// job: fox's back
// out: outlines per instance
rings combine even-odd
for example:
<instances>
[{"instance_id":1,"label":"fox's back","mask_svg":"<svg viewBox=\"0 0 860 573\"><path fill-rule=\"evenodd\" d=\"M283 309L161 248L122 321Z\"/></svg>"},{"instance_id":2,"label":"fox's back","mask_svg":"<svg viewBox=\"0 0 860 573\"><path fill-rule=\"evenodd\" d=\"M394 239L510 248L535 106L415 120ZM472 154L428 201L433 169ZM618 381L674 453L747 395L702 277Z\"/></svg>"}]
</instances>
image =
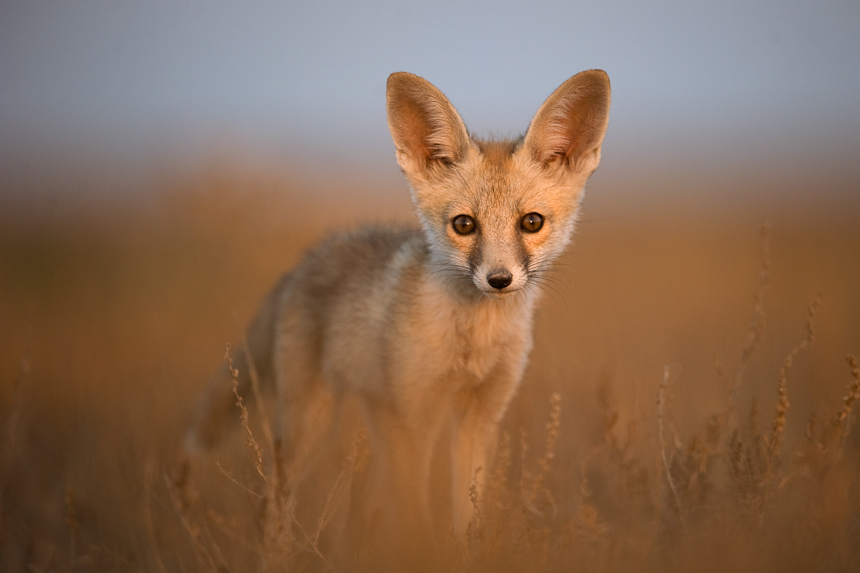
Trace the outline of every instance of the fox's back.
<instances>
[{"instance_id":1,"label":"fox's back","mask_svg":"<svg viewBox=\"0 0 860 573\"><path fill-rule=\"evenodd\" d=\"M418 229L368 227L331 236L310 251L279 285L277 316L275 320L276 339L284 342L280 349L276 348L275 361L290 361L295 345L303 345L301 356L313 356L314 366L334 385L348 378L363 378L366 372L382 373L387 370L386 359L395 324L408 305L408 300L424 280L429 252L423 234Z\"/></svg>"},{"instance_id":2,"label":"fox's back","mask_svg":"<svg viewBox=\"0 0 860 573\"><path fill-rule=\"evenodd\" d=\"M299 265L291 272L293 288L301 290L296 293L311 300L337 305L337 300L353 298L356 294L373 290L386 281L391 270L392 260L404 253L409 253L413 265L420 264L427 248L420 230L407 228L366 227L332 235L308 252Z\"/></svg>"}]
</instances>

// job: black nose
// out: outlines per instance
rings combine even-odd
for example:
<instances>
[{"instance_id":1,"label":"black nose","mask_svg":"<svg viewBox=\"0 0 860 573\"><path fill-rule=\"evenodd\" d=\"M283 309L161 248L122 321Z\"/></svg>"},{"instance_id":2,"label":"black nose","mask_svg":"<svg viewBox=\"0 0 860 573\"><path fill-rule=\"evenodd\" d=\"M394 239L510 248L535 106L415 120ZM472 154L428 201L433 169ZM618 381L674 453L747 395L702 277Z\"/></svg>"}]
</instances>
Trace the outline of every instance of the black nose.
<instances>
[{"instance_id":1,"label":"black nose","mask_svg":"<svg viewBox=\"0 0 860 573\"><path fill-rule=\"evenodd\" d=\"M487 283L494 288L500 290L510 285L512 281L512 274L506 269L492 270L487 276Z\"/></svg>"}]
</instances>

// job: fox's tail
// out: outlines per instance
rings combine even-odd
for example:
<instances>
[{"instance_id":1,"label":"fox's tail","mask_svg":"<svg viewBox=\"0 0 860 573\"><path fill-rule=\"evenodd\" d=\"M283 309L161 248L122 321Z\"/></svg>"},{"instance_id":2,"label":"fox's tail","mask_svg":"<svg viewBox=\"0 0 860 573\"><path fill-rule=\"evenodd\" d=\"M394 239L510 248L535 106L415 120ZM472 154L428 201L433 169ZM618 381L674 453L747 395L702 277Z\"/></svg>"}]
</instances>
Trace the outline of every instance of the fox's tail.
<instances>
[{"instance_id":1,"label":"fox's tail","mask_svg":"<svg viewBox=\"0 0 860 573\"><path fill-rule=\"evenodd\" d=\"M240 345L230 351L233 368L238 372L237 381L239 395L246 399L251 394L252 380L252 368L259 381L261 392L271 391L273 387L273 352L274 332L279 296L283 279L267 296L260 310L247 331L246 340L247 347ZM216 373L193 411L190 426L185 435L185 447L187 451L193 453L207 450L217 445L229 430L238 424L239 415L233 390L233 377L226 363Z\"/></svg>"}]
</instances>

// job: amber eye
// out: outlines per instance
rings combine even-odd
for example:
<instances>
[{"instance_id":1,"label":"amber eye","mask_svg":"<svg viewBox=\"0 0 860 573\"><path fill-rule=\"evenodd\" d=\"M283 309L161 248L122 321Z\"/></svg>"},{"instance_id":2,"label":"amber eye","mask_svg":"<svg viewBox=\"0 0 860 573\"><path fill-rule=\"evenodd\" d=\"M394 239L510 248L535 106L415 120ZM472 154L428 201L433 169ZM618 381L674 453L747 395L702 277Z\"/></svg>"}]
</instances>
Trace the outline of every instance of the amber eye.
<instances>
[{"instance_id":1,"label":"amber eye","mask_svg":"<svg viewBox=\"0 0 860 573\"><path fill-rule=\"evenodd\" d=\"M540 230L542 227L544 220L543 216L537 213L529 213L522 218L521 222L521 226L523 230L530 233L534 233Z\"/></svg>"},{"instance_id":2,"label":"amber eye","mask_svg":"<svg viewBox=\"0 0 860 573\"><path fill-rule=\"evenodd\" d=\"M474 232L476 226L473 218L466 215L459 215L453 219L452 224L455 232L461 235L467 235Z\"/></svg>"}]
</instances>

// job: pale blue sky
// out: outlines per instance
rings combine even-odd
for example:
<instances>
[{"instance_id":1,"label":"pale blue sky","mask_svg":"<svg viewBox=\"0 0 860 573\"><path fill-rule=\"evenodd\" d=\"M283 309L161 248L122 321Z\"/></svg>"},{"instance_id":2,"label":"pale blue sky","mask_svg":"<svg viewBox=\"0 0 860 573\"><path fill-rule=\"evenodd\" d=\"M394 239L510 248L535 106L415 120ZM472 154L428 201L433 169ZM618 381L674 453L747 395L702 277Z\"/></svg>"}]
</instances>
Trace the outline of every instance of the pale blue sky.
<instances>
[{"instance_id":1,"label":"pale blue sky","mask_svg":"<svg viewBox=\"0 0 860 573\"><path fill-rule=\"evenodd\" d=\"M523 131L542 100L568 76L587 68L605 68L613 83L613 106L606 153L629 172L640 162L682 157L689 165L749 162L756 152L776 163L808 162L814 169L846 168L859 182L860 128L860 2L853 0L594 2L397 2L249 1L198 0L98 1L3 0L0 17L0 167L10 169L36 155L44 163L71 147L79 157L182 157L199 155L226 137L300 161L335 157L383 165L393 164L385 120L384 87L388 73L402 69L424 76L445 92L476 134L514 135Z\"/></svg>"}]
</instances>

